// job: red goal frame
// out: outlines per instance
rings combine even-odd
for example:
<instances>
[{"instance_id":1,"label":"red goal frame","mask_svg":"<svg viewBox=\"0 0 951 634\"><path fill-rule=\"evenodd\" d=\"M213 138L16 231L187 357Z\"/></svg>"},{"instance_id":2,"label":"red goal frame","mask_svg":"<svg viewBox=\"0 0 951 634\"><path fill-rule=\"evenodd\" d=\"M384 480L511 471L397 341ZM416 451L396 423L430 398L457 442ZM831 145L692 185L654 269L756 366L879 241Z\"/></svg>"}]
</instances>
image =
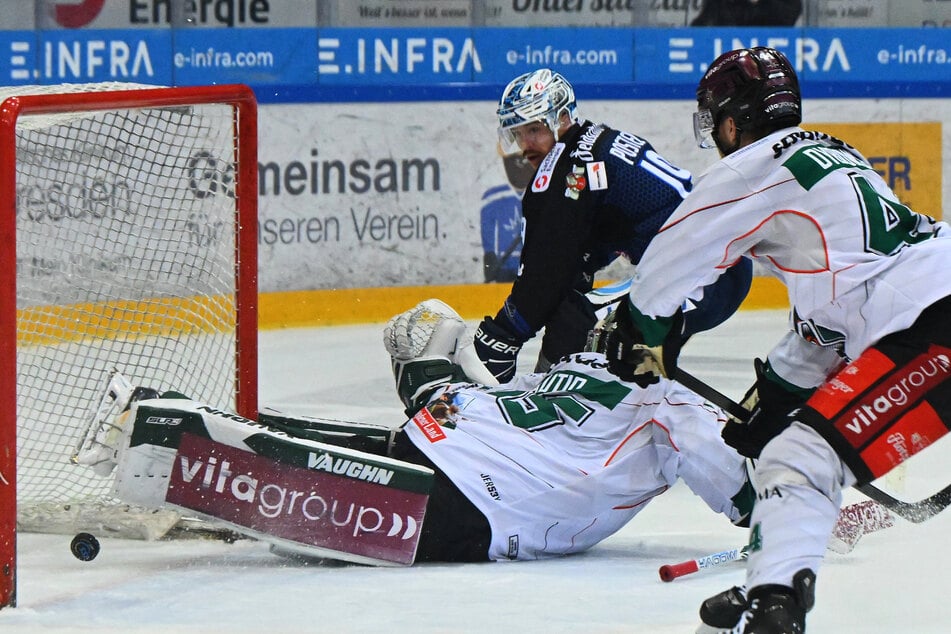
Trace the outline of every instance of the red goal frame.
<instances>
[{"instance_id":1,"label":"red goal frame","mask_svg":"<svg viewBox=\"0 0 951 634\"><path fill-rule=\"evenodd\" d=\"M249 418L257 417L257 103L253 92L248 86L237 84L178 88L156 88L18 96L7 98L0 106L0 245L0 270L16 271L16 126L20 115L99 111L120 108L138 108L208 104L231 104L234 114L234 130L239 158L235 176L237 220L242 229L236 232L235 261L236 289L236 336L241 345L236 346L236 403L238 413ZM16 606L17 440L17 291L15 282L0 290L0 402L8 405L0 407L0 607Z\"/></svg>"}]
</instances>

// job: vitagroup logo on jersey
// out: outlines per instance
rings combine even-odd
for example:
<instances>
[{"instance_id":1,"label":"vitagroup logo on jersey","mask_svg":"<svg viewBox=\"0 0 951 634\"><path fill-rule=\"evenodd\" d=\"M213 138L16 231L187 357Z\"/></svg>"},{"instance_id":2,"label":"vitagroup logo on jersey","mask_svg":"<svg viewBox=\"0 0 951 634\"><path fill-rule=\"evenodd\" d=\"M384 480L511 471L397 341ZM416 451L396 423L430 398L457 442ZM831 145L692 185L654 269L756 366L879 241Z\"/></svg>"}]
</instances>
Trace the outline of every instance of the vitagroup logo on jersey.
<instances>
[{"instance_id":1,"label":"vitagroup logo on jersey","mask_svg":"<svg viewBox=\"0 0 951 634\"><path fill-rule=\"evenodd\" d=\"M542 192L547 190L550 184L553 171L561 155L565 149L565 144L560 142L555 144L553 148L543 160L539 167L534 181L532 185L532 191L537 193Z\"/></svg>"},{"instance_id":2,"label":"vitagroup logo on jersey","mask_svg":"<svg viewBox=\"0 0 951 634\"><path fill-rule=\"evenodd\" d=\"M848 437L853 445L857 447L862 444L863 440L904 415L910 405L918 402L925 393L946 380L951 372L951 359L947 353L933 349L926 354L915 358L903 368L893 373L890 381L882 386L878 386L852 407L850 411L838 420L835 426Z\"/></svg>"}]
</instances>

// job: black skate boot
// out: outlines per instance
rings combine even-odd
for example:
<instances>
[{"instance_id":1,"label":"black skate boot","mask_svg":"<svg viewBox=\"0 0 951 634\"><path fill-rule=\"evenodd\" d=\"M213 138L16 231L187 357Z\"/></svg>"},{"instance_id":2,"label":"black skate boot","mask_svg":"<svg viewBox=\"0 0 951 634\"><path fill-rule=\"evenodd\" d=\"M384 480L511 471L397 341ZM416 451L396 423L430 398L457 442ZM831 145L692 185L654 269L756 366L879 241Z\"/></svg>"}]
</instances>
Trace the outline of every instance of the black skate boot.
<instances>
[{"instance_id":1,"label":"black skate boot","mask_svg":"<svg viewBox=\"0 0 951 634\"><path fill-rule=\"evenodd\" d=\"M803 569L794 576L792 588L781 585L765 585L752 588L748 595L749 604L733 630L733 634L804 634L806 613L813 607L815 575L811 570Z\"/></svg>"},{"instance_id":2,"label":"black skate boot","mask_svg":"<svg viewBox=\"0 0 951 634\"><path fill-rule=\"evenodd\" d=\"M778 585L757 586L751 591L749 607L741 616L733 631L736 634L803 634L805 627L805 612L790 588Z\"/></svg>"},{"instance_id":3,"label":"black skate boot","mask_svg":"<svg viewBox=\"0 0 951 634\"><path fill-rule=\"evenodd\" d=\"M745 586L734 587L709 598L702 603L700 610L701 626L696 630L696 634L802 634L805 630L805 615L814 605L815 574L811 570L803 569L793 577L793 588L781 585L770 585L758 586L747 593Z\"/></svg>"},{"instance_id":4,"label":"black skate boot","mask_svg":"<svg viewBox=\"0 0 951 634\"><path fill-rule=\"evenodd\" d=\"M748 606L747 595L745 586L734 586L707 599L702 603L699 612L702 625L696 630L696 634L717 634L730 632L738 622L741 616Z\"/></svg>"}]
</instances>

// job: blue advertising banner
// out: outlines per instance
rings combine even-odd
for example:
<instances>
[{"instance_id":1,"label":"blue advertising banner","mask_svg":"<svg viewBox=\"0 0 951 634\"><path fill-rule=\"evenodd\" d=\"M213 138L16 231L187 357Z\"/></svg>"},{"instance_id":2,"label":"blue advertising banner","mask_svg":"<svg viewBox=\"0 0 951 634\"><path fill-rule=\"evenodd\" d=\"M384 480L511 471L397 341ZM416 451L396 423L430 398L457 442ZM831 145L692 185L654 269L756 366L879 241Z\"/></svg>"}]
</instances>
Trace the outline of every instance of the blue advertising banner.
<instances>
[{"instance_id":1,"label":"blue advertising banner","mask_svg":"<svg viewBox=\"0 0 951 634\"><path fill-rule=\"evenodd\" d=\"M36 77L37 71L37 57L38 33L34 31L0 31L0 84L5 85L18 85L36 83L43 83Z\"/></svg>"},{"instance_id":2,"label":"blue advertising banner","mask_svg":"<svg viewBox=\"0 0 951 634\"><path fill-rule=\"evenodd\" d=\"M318 51L316 28L235 28L231 29L211 28L176 29L175 33L174 50L172 60L175 85L198 85L210 83L283 84L312 84L318 81L317 70Z\"/></svg>"},{"instance_id":3,"label":"blue advertising banner","mask_svg":"<svg viewBox=\"0 0 951 634\"><path fill-rule=\"evenodd\" d=\"M171 69L172 31L168 29L102 29L98 30L52 30L40 31L35 55L34 80L15 83L39 83L44 84L122 81L161 85L171 85L173 80Z\"/></svg>"},{"instance_id":4,"label":"blue advertising banner","mask_svg":"<svg viewBox=\"0 0 951 634\"><path fill-rule=\"evenodd\" d=\"M398 84L405 85L455 83L460 82L470 83L483 73L482 58L475 41L473 28L328 28L319 30L316 65L319 84Z\"/></svg>"},{"instance_id":5,"label":"blue advertising banner","mask_svg":"<svg viewBox=\"0 0 951 634\"><path fill-rule=\"evenodd\" d=\"M505 84L515 76L542 67L548 67L562 72L574 82L581 84L616 83L630 83L635 77L634 45L638 31L630 28L547 28L543 29L483 28L474 33L476 48L482 62L481 72L472 80L483 83Z\"/></svg>"},{"instance_id":6,"label":"blue advertising banner","mask_svg":"<svg viewBox=\"0 0 951 634\"><path fill-rule=\"evenodd\" d=\"M493 94L516 75L545 65L566 74L575 85L600 98L688 98L708 63L723 52L738 47L766 45L785 51L800 74L807 96L933 96L947 94L951 83L951 44L945 30L921 28L631 28L597 27L545 28L495 27L316 28L308 27L80 29L0 31L0 84L124 81L171 85L246 83L260 90L265 101L332 101L341 98L367 100L480 98L490 86Z\"/></svg>"},{"instance_id":7,"label":"blue advertising banner","mask_svg":"<svg viewBox=\"0 0 951 634\"><path fill-rule=\"evenodd\" d=\"M810 81L833 82L884 82L951 81L951 42L946 31L939 29L869 29L841 28L835 29L753 28L743 29L695 28L691 29L638 29L635 38L635 63L632 81L651 83L695 83L706 69L708 63L724 52L742 47L769 46L783 51L790 59L805 84Z\"/></svg>"}]
</instances>

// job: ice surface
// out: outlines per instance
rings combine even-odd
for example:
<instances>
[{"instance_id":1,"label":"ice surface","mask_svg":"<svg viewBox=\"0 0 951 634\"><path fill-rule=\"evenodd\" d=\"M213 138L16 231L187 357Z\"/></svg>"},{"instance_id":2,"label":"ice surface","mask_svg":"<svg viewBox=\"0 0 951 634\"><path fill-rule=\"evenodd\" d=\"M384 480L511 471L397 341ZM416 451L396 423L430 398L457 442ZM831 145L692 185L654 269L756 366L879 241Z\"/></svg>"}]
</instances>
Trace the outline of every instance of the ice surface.
<instances>
[{"instance_id":1,"label":"ice surface","mask_svg":"<svg viewBox=\"0 0 951 634\"><path fill-rule=\"evenodd\" d=\"M210 541L145 542L102 538L102 552L93 562L81 563L69 554L70 536L23 534L19 537L18 608L0 610L0 630L14 632L373 632L535 632L683 634L695 631L698 604L706 597L743 580L743 565L733 564L662 584L657 573L659 566L738 546L746 542L746 532L715 516L682 485L657 498L622 531L584 555L538 562L430 565L399 569L334 564L300 565L270 554L266 545L246 540L232 544ZM934 633L951 631L951 607L942 600L951 565L951 553L946 545L951 525L951 511L917 526L898 520L894 528L864 537L850 555L829 554L818 576L818 604L808 618L809 633ZM261 404L319 416L383 423L401 419L379 325L261 333ZM684 367L735 399L741 396L752 379L751 357L764 354L787 326L783 311L743 312L717 330L692 340L681 357ZM926 467L908 466L907 483L936 490L948 482L947 445L925 451ZM522 353L520 366L529 367L535 347ZM862 499L850 491L847 502Z\"/></svg>"}]
</instances>

